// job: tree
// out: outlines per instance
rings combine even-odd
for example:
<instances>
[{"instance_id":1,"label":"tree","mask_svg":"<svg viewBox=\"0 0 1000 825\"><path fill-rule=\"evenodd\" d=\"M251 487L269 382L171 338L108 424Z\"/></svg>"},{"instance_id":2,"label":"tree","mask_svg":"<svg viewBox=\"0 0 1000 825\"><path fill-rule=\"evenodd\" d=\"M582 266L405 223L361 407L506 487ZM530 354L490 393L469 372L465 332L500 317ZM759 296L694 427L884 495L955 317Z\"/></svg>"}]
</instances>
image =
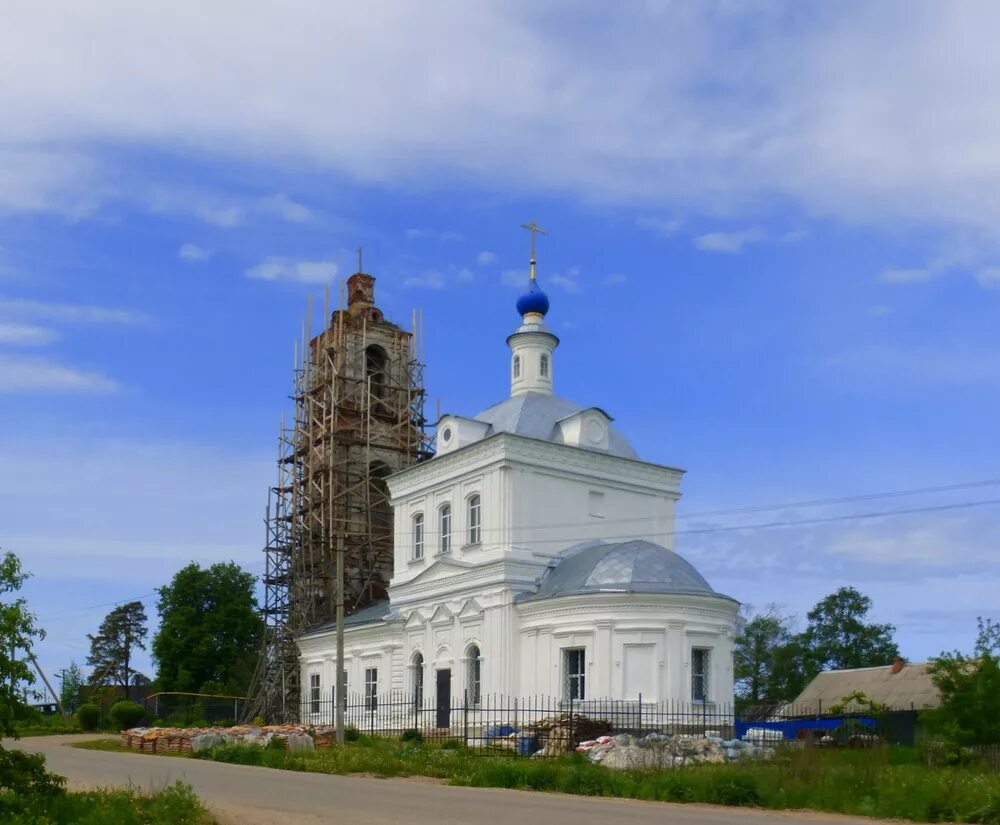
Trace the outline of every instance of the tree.
<instances>
[{"instance_id":1,"label":"tree","mask_svg":"<svg viewBox=\"0 0 1000 825\"><path fill-rule=\"evenodd\" d=\"M244 694L249 686L258 653L263 625L254 594L255 578L232 562L215 564L205 570L194 562L179 570L169 585L159 589L158 611L160 616L160 627L153 640L152 652L157 665L157 685L160 690Z\"/></svg>"},{"instance_id":2,"label":"tree","mask_svg":"<svg viewBox=\"0 0 1000 825\"><path fill-rule=\"evenodd\" d=\"M988 619L978 618L978 635L973 654L969 657L957 651L942 654L930 662L928 670L940 693L941 701L940 707L927 713L928 721L945 736L960 745L977 745L1000 744L1000 624Z\"/></svg>"},{"instance_id":3,"label":"tree","mask_svg":"<svg viewBox=\"0 0 1000 825\"><path fill-rule=\"evenodd\" d=\"M134 601L118 606L106 616L100 627L96 636L88 634L92 649L86 662L93 668L91 682L100 685L116 685L123 688L125 698L129 699L133 673L138 672L131 666L136 650L146 650L145 639L147 632L147 617L142 602Z\"/></svg>"},{"instance_id":4,"label":"tree","mask_svg":"<svg viewBox=\"0 0 1000 825\"><path fill-rule=\"evenodd\" d=\"M8 598L20 590L29 575L22 571L19 559L13 553L7 552L0 559L0 650L0 736L18 737L13 723L25 716L27 709L23 696L23 687L34 683L34 674L28 664L33 641L44 637L43 632L36 627L34 617L27 609L26 600L22 597ZM18 657L18 650L27 655Z\"/></svg>"},{"instance_id":5,"label":"tree","mask_svg":"<svg viewBox=\"0 0 1000 825\"><path fill-rule=\"evenodd\" d=\"M803 664L807 681L823 670L872 667L889 664L900 653L893 639L894 627L890 624L867 624L865 620L872 607L872 600L852 587L842 587L823 599L807 614L808 624L801 641L805 650Z\"/></svg>"},{"instance_id":6,"label":"tree","mask_svg":"<svg viewBox=\"0 0 1000 825\"><path fill-rule=\"evenodd\" d=\"M60 690L60 700L65 713L74 714L82 703L83 693L85 682L83 671L75 662L71 662L68 668L63 671Z\"/></svg>"},{"instance_id":7,"label":"tree","mask_svg":"<svg viewBox=\"0 0 1000 825\"><path fill-rule=\"evenodd\" d=\"M790 618L781 615L775 605L770 605L765 612L749 617L749 610L742 612L734 649L736 688L737 699L744 704L767 704L781 701L788 698L784 693L787 688L787 678L783 670L787 665L787 646L794 640L790 628Z\"/></svg>"}]
</instances>

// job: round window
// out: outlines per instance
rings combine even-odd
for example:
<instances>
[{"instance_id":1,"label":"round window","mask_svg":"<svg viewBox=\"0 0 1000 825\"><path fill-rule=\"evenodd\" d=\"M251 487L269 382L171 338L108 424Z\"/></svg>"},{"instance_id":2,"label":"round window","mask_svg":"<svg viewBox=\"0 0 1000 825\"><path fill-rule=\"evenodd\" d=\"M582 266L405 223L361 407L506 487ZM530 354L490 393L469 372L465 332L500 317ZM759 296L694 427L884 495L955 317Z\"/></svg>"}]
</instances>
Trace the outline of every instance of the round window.
<instances>
[{"instance_id":1,"label":"round window","mask_svg":"<svg viewBox=\"0 0 1000 825\"><path fill-rule=\"evenodd\" d=\"M442 432L442 438L444 442L448 442L451 438L452 432L450 427L445 427Z\"/></svg>"}]
</instances>

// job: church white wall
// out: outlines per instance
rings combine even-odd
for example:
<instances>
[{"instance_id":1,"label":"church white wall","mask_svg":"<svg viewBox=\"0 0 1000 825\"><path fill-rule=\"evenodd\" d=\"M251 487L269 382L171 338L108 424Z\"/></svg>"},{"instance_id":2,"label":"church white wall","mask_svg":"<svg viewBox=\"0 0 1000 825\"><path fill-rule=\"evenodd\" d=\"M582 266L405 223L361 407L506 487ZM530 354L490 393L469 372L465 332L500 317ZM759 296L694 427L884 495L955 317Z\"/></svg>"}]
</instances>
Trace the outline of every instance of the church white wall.
<instances>
[{"instance_id":1,"label":"church white wall","mask_svg":"<svg viewBox=\"0 0 1000 825\"><path fill-rule=\"evenodd\" d=\"M395 517L395 574L391 584L392 599L405 598L405 585L419 576L441 558L440 511L444 504L451 506L451 538L449 558L460 563L481 564L507 557L543 562L571 545L590 540L646 539L672 549L674 513L682 471L559 444L501 434L394 475L388 480ZM480 496L480 542L470 541L468 503L472 495ZM414 559L414 518L418 513L424 516L423 558Z\"/></svg>"},{"instance_id":2,"label":"church white wall","mask_svg":"<svg viewBox=\"0 0 1000 825\"><path fill-rule=\"evenodd\" d=\"M474 646L480 653L480 689L483 696L565 698L565 650L578 647L586 650L586 699L638 700L641 692L643 703L692 702L692 649L708 649L710 664L708 698L711 703L729 704L733 696L733 642L738 604L724 597L617 594L601 593L513 603L511 590L476 597L424 605L387 623L345 630L345 663L352 702L359 702L363 694L366 668L378 668L380 696L396 690L411 695L415 692L418 654L422 659L424 708L435 707L438 671L447 672L451 701L462 704L472 671L470 651ZM319 672L321 680L322 714L331 715L335 669L335 633L329 632L300 639L304 699L308 699L309 676Z\"/></svg>"},{"instance_id":3,"label":"church white wall","mask_svg":"<svg viewBox=\"0 0 1000 825\"><path fill-rule=\"evenodd\" d=\"M733 642L738 604L723 597L709 597L626 594L588 594L521 603L517 606L521 621L521 692L562 697L565 690L565 650L582 647L586 652L587 698L637 700L641 691L643 702L692 701L691 652L694 647L710 650L709 701L728 704L733 698Z\"/></svg>"}]
</instances>

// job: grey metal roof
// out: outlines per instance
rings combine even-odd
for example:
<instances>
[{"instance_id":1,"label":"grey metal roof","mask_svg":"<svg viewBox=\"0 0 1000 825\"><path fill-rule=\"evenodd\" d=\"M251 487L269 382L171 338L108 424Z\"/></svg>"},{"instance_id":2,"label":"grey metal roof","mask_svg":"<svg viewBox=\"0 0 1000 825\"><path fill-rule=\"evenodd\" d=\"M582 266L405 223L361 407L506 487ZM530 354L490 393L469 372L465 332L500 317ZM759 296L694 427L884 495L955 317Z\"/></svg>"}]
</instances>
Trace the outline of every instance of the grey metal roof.
<instances>
[{"instance_id":1,"label":"grey metal roof","mask_svg":"<svg viewBox=\"0 0 1000 825\"><path fill-rule=\"evenodd\" d=\"M345 630L350 627L376 623L389 618L391 613L389 600L385 599L368 606L345 617L344 622ZM331 621L308 629L303 635L307 635L329 631L336 629L336 621Z\"/></svg>"},{"instance_id":2,"label":"grey metal roof","mask_svg":"<svg viewBox=\"0 0 1000 825\"><path fill-rule=\"evenodd\" d=\"M630 592L672 594L717 595L701 574L686 560L674 551L645 540L634 540L620 543L593 543L572 547L563 552L552 567L543 577L537 592L523 598L527 600L593 592Z\"/></svg>"},{"instance_id":3,"label":"grey metal roof","mask_svg":"<svg viewBox=\"0 0 1000 825\"><path fill-rule=\"evenodd\" d=\"M491 428L489 434L504 432L541 440L556 441L557 422L588 408L559 396L541 393L525 393L507 399L476 415L475 419L489 424ZM606 452L612 455L634 459L639 457L621 433L614 426L609 426L609 447Z\"/></svg>"}]
</instances>

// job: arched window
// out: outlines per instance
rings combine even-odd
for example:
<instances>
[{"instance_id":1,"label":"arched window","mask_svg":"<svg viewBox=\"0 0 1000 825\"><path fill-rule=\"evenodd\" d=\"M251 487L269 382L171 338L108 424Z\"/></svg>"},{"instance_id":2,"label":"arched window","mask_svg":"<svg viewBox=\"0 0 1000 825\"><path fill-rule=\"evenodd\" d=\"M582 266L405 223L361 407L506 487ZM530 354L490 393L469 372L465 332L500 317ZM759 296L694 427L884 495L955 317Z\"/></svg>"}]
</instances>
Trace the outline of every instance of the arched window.
<instances>
[{"instance_id":1,"label":"arched window","mask_svg":"<svg viewBox=\"0 0 1000 825\"><path fill-rule=\"evenodd\" d=\"M446 503L439 508L439 530L440 534L439 553L444 554L449 553L451 548L451 534L452 514L450 504Z\"/></svg>"},{"instance_id":2,"label":"arched window","mask_svg":"<svg viewBox=\"0 0 1000 825\"><path fill-rule=\"evenodd\" d=\"M477 493L468 498L468 542L471 546L481 542L481 498Z\"/></svg>"},{"instance_id":3,"label":"arched window","mask_svg":"<svg viewBox=\"0 0 1000 825\"><path fill-rule=\"evenodd\" d=\"M549 358L548 354L542 354L540 357L540 377L549 377Z\"/></svg>"},{"instance_id":4,"label":"arched window","mask_svg":"<svg viewBox=\"0 0 1000 825\"><path fill-rule=\"evenodd\" d=\"M378 346L372 345L367 347L365 351L366 377L370 383L370 392L373 397L379 399L385 398L387 378L386 373L388 358L384 350Z\"/></svg>"},{"instance_id":5,"label":"arched window","mask_svg":"<svg viewBox=\"0 0 1000 825\"><path fill-rule=\"evenodd\" d=\"M424 517L422 513L416 513L412 519L412 536L413 540L412 549L412 560L421 560L424 556Z\"/></svg>"},{"instance_id":6,"label":"arched window","mask_svg":"<svg viewBox=\"0 0 1000 825\"><path fill-rule=\"evenodd\" d=\"M423 704L424 690L424 659L421 653L417 651L412 658L413 678L413 689L414 705L417 710L421 709Z\"/></svg>"},{"instance_id":7,"label":"arched window","mask_svg":"<svg viewBox=\"0 0 1000 825\"><path fill-rule=\"evenodd\" d=\"M468 649L467 658L467 691L468 701L474 706L479 706L481 701L481 653L478 646L474 645Z\"/></svg>"},{"instance_id":8,"label":"arched window","mask_svg":"<svg viewBox=\"0 0 1000 825\"><path fill-rule=\"evenodd\" d=\"M519 355L515 355L513 359L513 379L520 379L521 369L521 363Z\"/></svg>"}]
</instances>

